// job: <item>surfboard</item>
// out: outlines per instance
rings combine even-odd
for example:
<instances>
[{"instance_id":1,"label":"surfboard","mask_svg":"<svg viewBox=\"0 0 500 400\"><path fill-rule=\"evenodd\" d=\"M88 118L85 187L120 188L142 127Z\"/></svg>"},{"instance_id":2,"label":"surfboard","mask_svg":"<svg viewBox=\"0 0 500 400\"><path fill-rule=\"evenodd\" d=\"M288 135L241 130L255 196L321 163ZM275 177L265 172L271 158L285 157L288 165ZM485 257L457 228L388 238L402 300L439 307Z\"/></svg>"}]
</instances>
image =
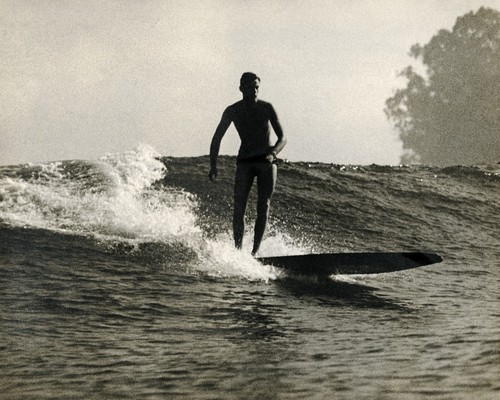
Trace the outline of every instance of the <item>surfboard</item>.
<instances>
[{"instance_id":1,"label":"surfboard","mask_svg":"<svg viewBox=\"0 0 500 400\"><path fill-rule=\"evenodd\" d=\"M261 263L284 269L287 273L301 275L305 275L328 276L338 274L375 274L399 271L423 266L441 262L443 257L433 253L411 252L362 252L358 253L330 253L297 255L257 258Z\"/></svg>"}]
</instances>

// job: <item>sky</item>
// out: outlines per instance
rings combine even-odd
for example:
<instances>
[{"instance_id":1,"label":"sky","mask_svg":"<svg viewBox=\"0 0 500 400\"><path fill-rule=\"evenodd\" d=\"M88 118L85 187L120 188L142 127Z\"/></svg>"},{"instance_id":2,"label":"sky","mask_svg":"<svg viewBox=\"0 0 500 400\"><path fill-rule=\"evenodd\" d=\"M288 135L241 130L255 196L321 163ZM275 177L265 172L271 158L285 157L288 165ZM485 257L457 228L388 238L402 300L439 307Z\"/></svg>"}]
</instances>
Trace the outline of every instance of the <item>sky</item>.
<instances>
[{"instance_id":1,"label":"sky","mask_svg":"<svg viewBox=\"0 0 500 400\"><path fill-rule=\"evenodd\" d=\"M253 71L261 77L260 98L274 105L289 142L280 156L289 160L343 164L398 164L403 149L398 134L384 114L385 100L406 83L398 74L405 67L416 62L407 54L415 43L425 44L441 29L451 30L457 17L485 6L500 10L500 0L203 0L195 1L173 0L0 0L0 165L75 159L96 159L106 154L131 150L140 144L148 144L165 157L208 155L210 142L224 108L241 99L238 80L244 71ZM236 154L240 142L232 126L222 141L221 154Z\"/></svg>"}]
</instances>

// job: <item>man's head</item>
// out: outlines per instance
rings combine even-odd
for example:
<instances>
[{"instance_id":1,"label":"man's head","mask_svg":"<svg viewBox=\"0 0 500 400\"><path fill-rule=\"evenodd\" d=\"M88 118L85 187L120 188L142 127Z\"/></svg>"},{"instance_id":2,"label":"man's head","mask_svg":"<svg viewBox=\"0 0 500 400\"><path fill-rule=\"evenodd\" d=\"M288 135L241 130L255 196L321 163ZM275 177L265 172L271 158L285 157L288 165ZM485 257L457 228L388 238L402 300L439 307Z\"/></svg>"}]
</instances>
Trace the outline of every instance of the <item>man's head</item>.
<instances>
[{"instance_id":1,"label":"man's head","mask_svg":"<svg viewBox=\"0 0 500 400\"><path fill-rule=\"evenodd\" d=\"M257 101L258 92L260 84L260 78L254 73L250 72L246 72L241 75L240 81L240 91L242 92L244 100Z\"/></svg>"}]
</instances>

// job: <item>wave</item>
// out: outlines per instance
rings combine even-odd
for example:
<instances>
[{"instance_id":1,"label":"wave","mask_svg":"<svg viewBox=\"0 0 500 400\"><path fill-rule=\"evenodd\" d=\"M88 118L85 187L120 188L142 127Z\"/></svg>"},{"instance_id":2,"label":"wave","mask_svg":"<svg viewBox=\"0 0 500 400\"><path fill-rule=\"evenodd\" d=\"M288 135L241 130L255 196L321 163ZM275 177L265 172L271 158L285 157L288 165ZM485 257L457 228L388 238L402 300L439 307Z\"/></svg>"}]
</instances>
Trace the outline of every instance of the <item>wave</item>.
<instances>
[{"instance_id":1,"label":"wave","mask_svg":"<svg viewBox=\"0 0 500 400\"><path fill-rule=\"evenodd\" d=\"M100 246L141 251L146 247L155 254L166 252L174 257L190 259L189 267L207 274L268 280L276 277L278 272L259 264L249 255L252 235L252 223L248 223L244 252L234 250L231 235L232 191L235 157L220 156L220 180L215 185L207 179L208 157L177 158L163 157L149 146L140 146L131 151L117 154L108 154L96 160L78 160L0 167L0 227L27 229L94 238ZM270 256L325 251L417 251L445 249L452 258L457 249L474 247L483 251L498 252L498 229L500 169L498 165L462 166L442 168L423 166L356 166L316 163L284 162L279 167L279 178L273 201L271 223L261 249L261 255ZM255 196L251 196L248 209L248 221L252 221L255 210Z\"/></svg>"}]
</instances>

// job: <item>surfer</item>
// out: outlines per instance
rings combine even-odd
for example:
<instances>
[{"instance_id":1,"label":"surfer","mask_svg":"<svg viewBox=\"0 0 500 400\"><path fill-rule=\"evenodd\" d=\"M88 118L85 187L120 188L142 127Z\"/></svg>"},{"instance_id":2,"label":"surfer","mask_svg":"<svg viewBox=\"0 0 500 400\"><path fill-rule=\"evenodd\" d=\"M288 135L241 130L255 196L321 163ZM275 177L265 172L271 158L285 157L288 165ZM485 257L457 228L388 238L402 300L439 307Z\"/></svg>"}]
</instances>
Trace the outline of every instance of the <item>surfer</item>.
<instances>
[{"instance_id":1,"label":"surfer","mask_svg":"<svg viewBox=\"0 0 500 400\"><path fill-rule=\"evenodd\" d=\"M255 177L257 180L258 201L252 254L254 255L258 252L266 227L269 214L270 204L277 177L276 155L284 148L286 141L281 125L273 107L270 103L257 99L261 80L255 73L246 72L241 76L239 88L244 98L226 108L218 125L211 142L210 151L210 167L209 178L213 181L218 177L217 160L221 141L231 123L233 123L239 135L241 142L237 158L237 165L235 177L234 193L233 234L236 248L241 249L244 235L244 218L249 194ZM271 141L269 123L270 123L278 139L273 146Z\"/></svg>"}]
</instances>

